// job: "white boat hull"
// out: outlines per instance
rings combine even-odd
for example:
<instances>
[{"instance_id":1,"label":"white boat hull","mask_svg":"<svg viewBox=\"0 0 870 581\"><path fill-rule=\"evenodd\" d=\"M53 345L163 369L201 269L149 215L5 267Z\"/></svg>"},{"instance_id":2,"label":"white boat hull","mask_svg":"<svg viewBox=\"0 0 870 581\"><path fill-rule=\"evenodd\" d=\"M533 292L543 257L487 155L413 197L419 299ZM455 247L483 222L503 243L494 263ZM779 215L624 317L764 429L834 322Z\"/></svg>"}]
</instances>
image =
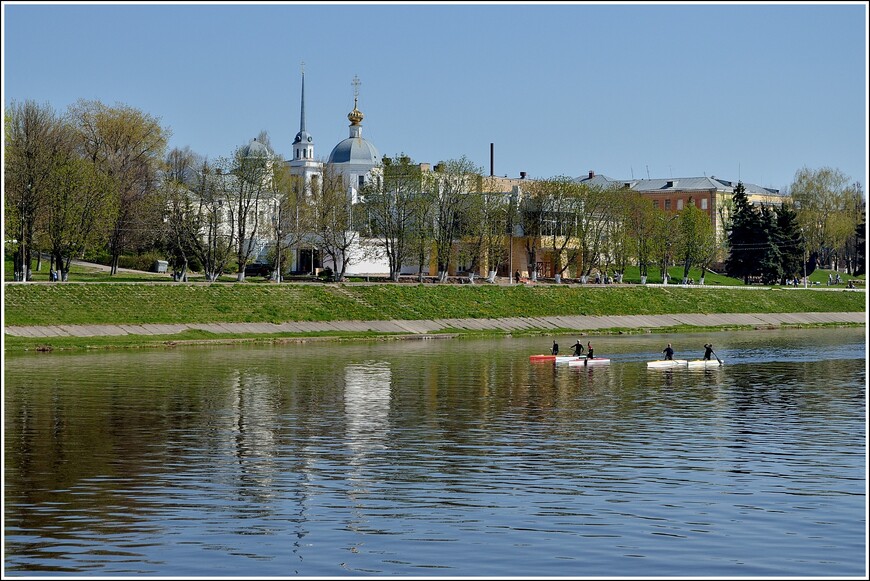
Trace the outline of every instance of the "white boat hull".
<instances>
[{"instance_id":1,"label":"white boat hull","mask_svg":"<svg viewBox=\"0 0 870 581\"><path fill-rule=\"evenodd\" d=\"M665 368L686 367L689 361L685 360L676 359L674 360L660 360L647 362L647 368Z\"/></svg>"},{"instance_id":2,"label":"white boat hull","mask_svg":"<svg viewBox=\"0 0 870 581\"><path fill-rule=\"evenodd\" d=\"M569 363L576 360L585 359L585 358L577 356L555 356L555 363Z\"/></svg>"},{"instance_id":3,"label":"white boat hull","mask_svg":"<svg viewBox=\"0 0 870 581\"><path fill-rule=\"evenodd\" d=\"M602 365L610 363L610 359L606 358L595 358L589 359L584 357L577 360L568 362L568 366L583 366Z\"/></svg>"},{"instance_id":4,"label":"white boat hull","mask_svg":"<svg viewBox=\"0 0 870 581\"><path fill-rule=\"evenodd\" d=\"M688 361L687 367L691 368L716 368L721 366L723 364L719 361L714 359L715 360L694 360Z\"/></svg>"}]
</instances>

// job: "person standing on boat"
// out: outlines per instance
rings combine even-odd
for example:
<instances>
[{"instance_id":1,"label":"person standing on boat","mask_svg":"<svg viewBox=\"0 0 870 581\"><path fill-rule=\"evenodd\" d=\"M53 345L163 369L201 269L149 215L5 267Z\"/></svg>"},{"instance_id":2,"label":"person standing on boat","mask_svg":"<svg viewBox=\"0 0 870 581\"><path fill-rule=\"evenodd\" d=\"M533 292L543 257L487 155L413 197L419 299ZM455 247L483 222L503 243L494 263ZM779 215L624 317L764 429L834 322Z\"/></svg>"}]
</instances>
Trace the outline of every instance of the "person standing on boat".
<instances>
[{"instance_id":1,"label":"person standing on boat","mask_svg":"<svg viewBox=\"0 0 870 581\"><path fill-rule=\"evenodd\" d=\"M672 348L670 343L668 343L666 348L662 351L665 355L665 360L673 360L673 355L674 351Z\"/></svg>"},{"instance_id":2,"label":"person standing on boat","mask_svg":"<svg viewBox=\"0 0 870 581\"><path fill-rule=\"evenodd\" d=\"M591 342L587 342L587 347L586 345L587 351L587 359L592 359L594 358L593 353L593 348L591 344Z\"/></svg>"},{"instance_id":3,"label":"person standing on boat","mask_svg":"<svg viewBox=\"0 0 870 581\"><path fill-rule=\"evenodd\" d=\"M582 355L584 348L582 344L578 338L577 341L571 346L574 350L573 355L578 357Z\"/></svg>"},{"instance_id":4,"label":"person standing on boat","mask_svg":"<svg viewBox=\"0 0 870 581\"><path fill-rule=\"evenodd\" d=\"M711 359L711 355L713 354L712 344L706 344L704 345L705 351L703 358L705 361L709 361Z\"/></svg>"},{"instance_id":5,"label":"person standing on boat","mask_svg":"<svg viewBox=\"0 0 870 581\"><path fill-rule=\"evenodd\" d=\"M556 356L559 352L559 348L558 343L554 340L552 348L552 355Z\"/></svg>"}]
</instances>

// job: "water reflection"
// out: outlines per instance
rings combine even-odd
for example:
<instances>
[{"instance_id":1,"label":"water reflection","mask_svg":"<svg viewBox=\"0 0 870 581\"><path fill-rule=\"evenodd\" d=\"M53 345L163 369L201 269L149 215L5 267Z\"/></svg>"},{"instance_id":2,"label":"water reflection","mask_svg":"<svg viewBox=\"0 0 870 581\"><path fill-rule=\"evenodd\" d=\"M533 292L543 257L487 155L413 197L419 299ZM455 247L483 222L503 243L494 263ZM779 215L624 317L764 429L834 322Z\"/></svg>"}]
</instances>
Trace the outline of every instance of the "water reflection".
<instances>
[{"instance_id":1,"label":"water reflection","mask_svg":"<svg viewBox=\"0 0 870 581\"><path fill-rule=\"evenodd\" d=\"M612 358L609 366L591 368L529 364L528 354L540 351L536 338L196 349L162 352L8 358L5 372L6 573L341 576L349 573L485 575L859 575L865 560L864 484L866 348L863 330L810 330L772 333L724 333L715 337L723 368L647 370L645 361L659 357L664 338L678 346L707 342L707 336L597 338L595 347ZM814 343L816 359L808 360L800 345Z\"/></svg>"}]
</instances>

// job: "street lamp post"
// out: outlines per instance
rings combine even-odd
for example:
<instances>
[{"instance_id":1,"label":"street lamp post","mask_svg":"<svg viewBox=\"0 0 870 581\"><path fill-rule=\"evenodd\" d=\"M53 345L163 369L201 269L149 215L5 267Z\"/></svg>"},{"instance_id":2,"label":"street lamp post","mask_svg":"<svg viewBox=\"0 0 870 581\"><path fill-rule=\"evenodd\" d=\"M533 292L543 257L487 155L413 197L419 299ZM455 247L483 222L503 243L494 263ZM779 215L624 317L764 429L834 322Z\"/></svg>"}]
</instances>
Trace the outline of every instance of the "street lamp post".
<instances>
[{"instance_id":1,"label":"street lamp post","mask_svg":"<svg viewBox=\"0 0 870 581\"><path fill-rule=\"evenodd\" d=\"M279 283L282 281L281 262L281 227L280 206L280 202L276 202L275 207L275 211L273 215L273 222L275 227L276 237L276 263L274 280Z\"/></svg>"},{"instance_id":2,"label":"street lamp post","mask_svg":"<svg viewBox=\"0 0 870 581\"><path fill-rule=\"evenodd\" d=\"M807 260L808 260L807 255L806 239L805 237L804 228L801 228L802 239L804 255L803 267L804 277L803 276L804 282L804 288L807 288L807 272L806 274Z\"/></svg>"}]
</instances>

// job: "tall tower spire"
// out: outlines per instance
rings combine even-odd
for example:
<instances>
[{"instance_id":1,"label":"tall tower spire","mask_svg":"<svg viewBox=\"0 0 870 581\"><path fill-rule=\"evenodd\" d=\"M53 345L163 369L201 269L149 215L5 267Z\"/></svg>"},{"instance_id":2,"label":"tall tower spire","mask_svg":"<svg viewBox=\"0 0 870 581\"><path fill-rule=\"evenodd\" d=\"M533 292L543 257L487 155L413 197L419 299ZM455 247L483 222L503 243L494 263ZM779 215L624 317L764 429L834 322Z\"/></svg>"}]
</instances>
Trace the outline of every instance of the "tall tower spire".
<instances>
[{"instance_id":1,"label":"tall tower spire","mask_svg":"<svg viewBox=\"0 0 870 581\"><path fill-rule=\"evenodd\" d=\"M304 75L304 60L301 64L302 80L301 103L301 109L300 132L306 132L305 117L305 89L304 82L305 84Z\"/></svg>"},{"instance_id":2,"label":"tall tower spire","mask_svg":"<svg viewBox=\"0 0 870 581\"><path fill-rule=\"evenodd\" d=\"M306 160L313 160L314 154L314 145L312 136L306 131L305 114L305 94L304 61L301 68L302 77L301 102L300 127L300 131L297 133L293 143L293 161Z\"/></svg>"}]
</instances>

